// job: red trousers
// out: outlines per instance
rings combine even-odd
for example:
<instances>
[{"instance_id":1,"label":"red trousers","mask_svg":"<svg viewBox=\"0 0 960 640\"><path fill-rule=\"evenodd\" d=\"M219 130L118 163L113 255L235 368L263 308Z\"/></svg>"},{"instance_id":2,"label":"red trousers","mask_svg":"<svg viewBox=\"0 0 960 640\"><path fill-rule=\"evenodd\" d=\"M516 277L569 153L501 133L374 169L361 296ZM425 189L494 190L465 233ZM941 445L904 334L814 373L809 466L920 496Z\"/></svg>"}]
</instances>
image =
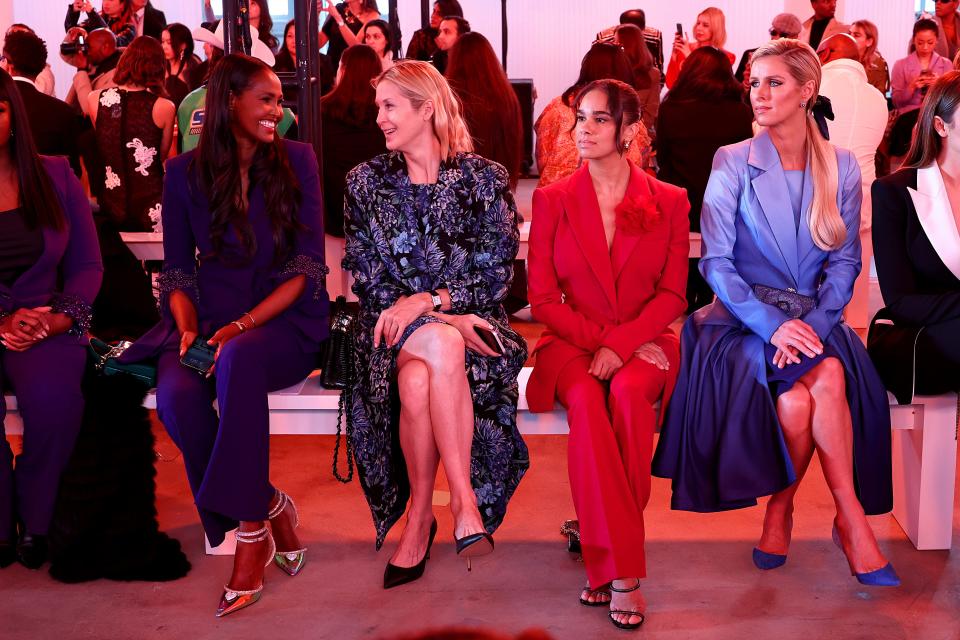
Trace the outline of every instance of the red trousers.
<instances>
[{"instance_id":1,"label":"red trousers","mask_svg":"<svg viewBox=\"0 0 960 640\"><path fill-rule=\"evenodd\" d=\"M617 578L646 577L643 511L649 500L651 483L651 464L655 415L652 406L661 395L668 374L650 364L633 357L606 383L587 373L592 357L585 356L571 361L563 368L558 380L557 397L567 410L570 433L568 443L568 469L574 505L580 524L582 554L591 588L598 588Z\"/></svg>"}]
</instances>

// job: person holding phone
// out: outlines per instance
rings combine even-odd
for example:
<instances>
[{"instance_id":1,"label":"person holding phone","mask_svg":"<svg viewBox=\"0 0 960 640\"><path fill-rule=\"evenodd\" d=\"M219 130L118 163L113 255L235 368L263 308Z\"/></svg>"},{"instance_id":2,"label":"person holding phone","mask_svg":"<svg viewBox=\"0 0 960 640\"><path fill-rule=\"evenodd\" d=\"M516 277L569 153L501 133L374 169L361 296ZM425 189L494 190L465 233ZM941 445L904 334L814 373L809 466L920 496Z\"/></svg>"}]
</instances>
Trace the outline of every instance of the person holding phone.
<instances>
[{"instance_id":1,"label":"person holding phone","mask_svg":"<svg viewBox=\"0 0 960 640\"><path fill-rule=\"evenodd\" d=\"M526 343L509 325L502 303L510 289L521 219L509 187L509 176L502 166L472 153L472 138L464 122L459 101L445 79L429 62L402 60L375 79L378 123L390 152L357 166L348 174L344 209L346 244L343 266L353 273L360 309L354 352L356 374L348 410L353 419L351 439L361 482L374 519L378 549L390 528L407 512L405 528L384 572L383 588L391 588L420 578L438 527L431 507L438 464L442 461L449 486L457 555L468 559L494 551L492 534L504 519L507 504L529 465L528 451L517 429L518 375L527 357Z\"/></svg>"},{"instance_id":2,"label":"person holding phone","mask_svg":"<svg viewBox=\"0 0 960 640\"><path fill-rule=\"evenodd\" d=\"M727 38L725 27L725 17L722 11L715 7L708 7L699 14L693 28L694 42L688 42L681 23L677 23L672 55L669 62L665 82L667 88L671 88L679 76L680 70L684 62L695 49L706 46L711 46L723 52L729 60L732 67L735 62L735 55L723 48Z\"/></svg>"},{"instance_id":3,"label":"person holding phone","mask_svg":"<svg viewBox=\"0 0 960 640\"><path fill-rule=\"evenodd\" d=\"M533 192L534 216L528 254L529 294L533 316L547 327L536 348L536 363L525 393L532 412L551 411L557 399L567 410L570 432L568 451L571 490L580 526L580 539L588 580L579 601L588 606L610 606L610 620L620 628L636 628L642 623L645 603L638 589L645 572L643 511L650 497L653 434L656 420L652 404L668 400L679 362L679 341L669 325L684 311L689 245L688 202L684 190L653 179L625 156L642 129L639 98L633 87L616 80L597 80L583 87L572 102L576 115L574 135L583 164L573 175Z\"/></svg>"},{"instance_id":4,"label":"person holding phone","mask_svg":"<svg viewBox=\"0 0 960 640\"><path fill-rule=\"evenodd\" d=\"M294 531L299 520L294 502L270 483L268 393L301 382L315 366L320 342L328 333L328 299L324 287L322 204L317 160L311 146L279 139L275 129L283 114L281 84L269 66L255 58L233 53L220 60L209 81L205 120L198 148L167 161L163 192L164 268L158 280L163 320L124 354L130 361L158 353L157 412L182 454L205 534L212 546L220 545L228 531L238 527L233 570L216 613L220 617L258 601L262 591L265 565L273 562L293 576L305 565L305 550ZM220 416L211 404L216 398Z\"/></svg>"},{"instance_id":5,"label":"person holding phone","mask_svg":"<svg viewBox=\"0 0 960 640\"><path fill-rule=\"evenodd\" d=\"M906 57L894 63L891 79L891 95L894 107L902 113L919 109L928 88L941 75L953 69L952 61L936 52L939 30L936 22L930 19L921 19L914 24L911 44L911 53ZM910 123L911 129L916 120L915 116Z\"/></svg>"}]
</instances>

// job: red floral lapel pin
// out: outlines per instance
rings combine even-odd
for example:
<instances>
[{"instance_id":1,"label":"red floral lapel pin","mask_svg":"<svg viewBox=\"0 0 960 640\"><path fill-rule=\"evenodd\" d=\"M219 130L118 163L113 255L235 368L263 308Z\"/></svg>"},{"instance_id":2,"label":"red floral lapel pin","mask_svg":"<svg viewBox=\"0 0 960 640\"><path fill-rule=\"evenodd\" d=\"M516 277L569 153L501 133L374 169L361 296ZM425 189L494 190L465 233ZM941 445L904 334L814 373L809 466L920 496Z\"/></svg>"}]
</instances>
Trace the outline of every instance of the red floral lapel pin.
<instances>
[{"instance_id":1,"label":"red floral lapel pin","mask_svg":"<svg viewBox=\"0 0 960 640\"><path fill-rule=\"evenodd\" d=\"M657 226L661 220L663 214L658 207L656 201L653 197L639 198L628 194L624 199L615 209L617 229L627 233L637 235L648 232Z\"/></svg>"}]
</instances>

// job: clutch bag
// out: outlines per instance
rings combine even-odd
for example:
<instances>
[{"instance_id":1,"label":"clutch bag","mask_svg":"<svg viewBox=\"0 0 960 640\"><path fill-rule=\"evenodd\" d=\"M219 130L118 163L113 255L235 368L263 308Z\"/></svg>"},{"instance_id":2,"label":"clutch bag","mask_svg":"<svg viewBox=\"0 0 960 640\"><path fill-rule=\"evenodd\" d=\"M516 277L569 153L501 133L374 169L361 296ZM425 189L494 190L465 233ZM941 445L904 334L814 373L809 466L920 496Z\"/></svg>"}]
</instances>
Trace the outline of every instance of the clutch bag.
<instances>
[{"instance_id":1,"label":"clutch bag","mask_svg":"<svg viewBox=\"0 0 960 640\"><path fill-rule=\"evenodd\" d=\"M103 375L109 376L116 375L129 375L139 380L151 388L156 387L157 369L154 363L148 362L120 363L117 359L133 344L128 341L123 341L116 344L110 344L91 336L89 343L89 351L91 359L96 370Z\"/></svg>"},{"instance_id":2,"label":"clutch bag","mask_svg":"<svg viewBox=\"0 0 960 640\"><path fill-rule=\"evenodd\" d=\"M755 283L752 288L753 292L761 302L777 307L792 319L800 318L815 308L816 302L814 298L800 294L792 289L781 289Z\"/></svg>"}]
</instances>

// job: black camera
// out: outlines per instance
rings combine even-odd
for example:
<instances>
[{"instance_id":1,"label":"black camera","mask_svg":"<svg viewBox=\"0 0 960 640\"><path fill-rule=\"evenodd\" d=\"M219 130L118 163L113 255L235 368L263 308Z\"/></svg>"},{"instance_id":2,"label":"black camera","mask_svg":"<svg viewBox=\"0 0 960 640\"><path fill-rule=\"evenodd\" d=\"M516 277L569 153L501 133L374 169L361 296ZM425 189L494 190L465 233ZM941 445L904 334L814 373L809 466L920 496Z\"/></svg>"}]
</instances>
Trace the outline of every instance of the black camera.
<instances>
[{"instance_id":1,"label":"black camera","mask_svg":"<svg viewBox=\"0 0 960 640\"><path fill-rule=\"evenodd\" d=\"M67 56L74 55L80 53L86 55L88 52L88 45L86 41L86 37L83 35L78 35L76 40L61 43L60 48L61 54Z\"/></svg>"}]
</instances>

